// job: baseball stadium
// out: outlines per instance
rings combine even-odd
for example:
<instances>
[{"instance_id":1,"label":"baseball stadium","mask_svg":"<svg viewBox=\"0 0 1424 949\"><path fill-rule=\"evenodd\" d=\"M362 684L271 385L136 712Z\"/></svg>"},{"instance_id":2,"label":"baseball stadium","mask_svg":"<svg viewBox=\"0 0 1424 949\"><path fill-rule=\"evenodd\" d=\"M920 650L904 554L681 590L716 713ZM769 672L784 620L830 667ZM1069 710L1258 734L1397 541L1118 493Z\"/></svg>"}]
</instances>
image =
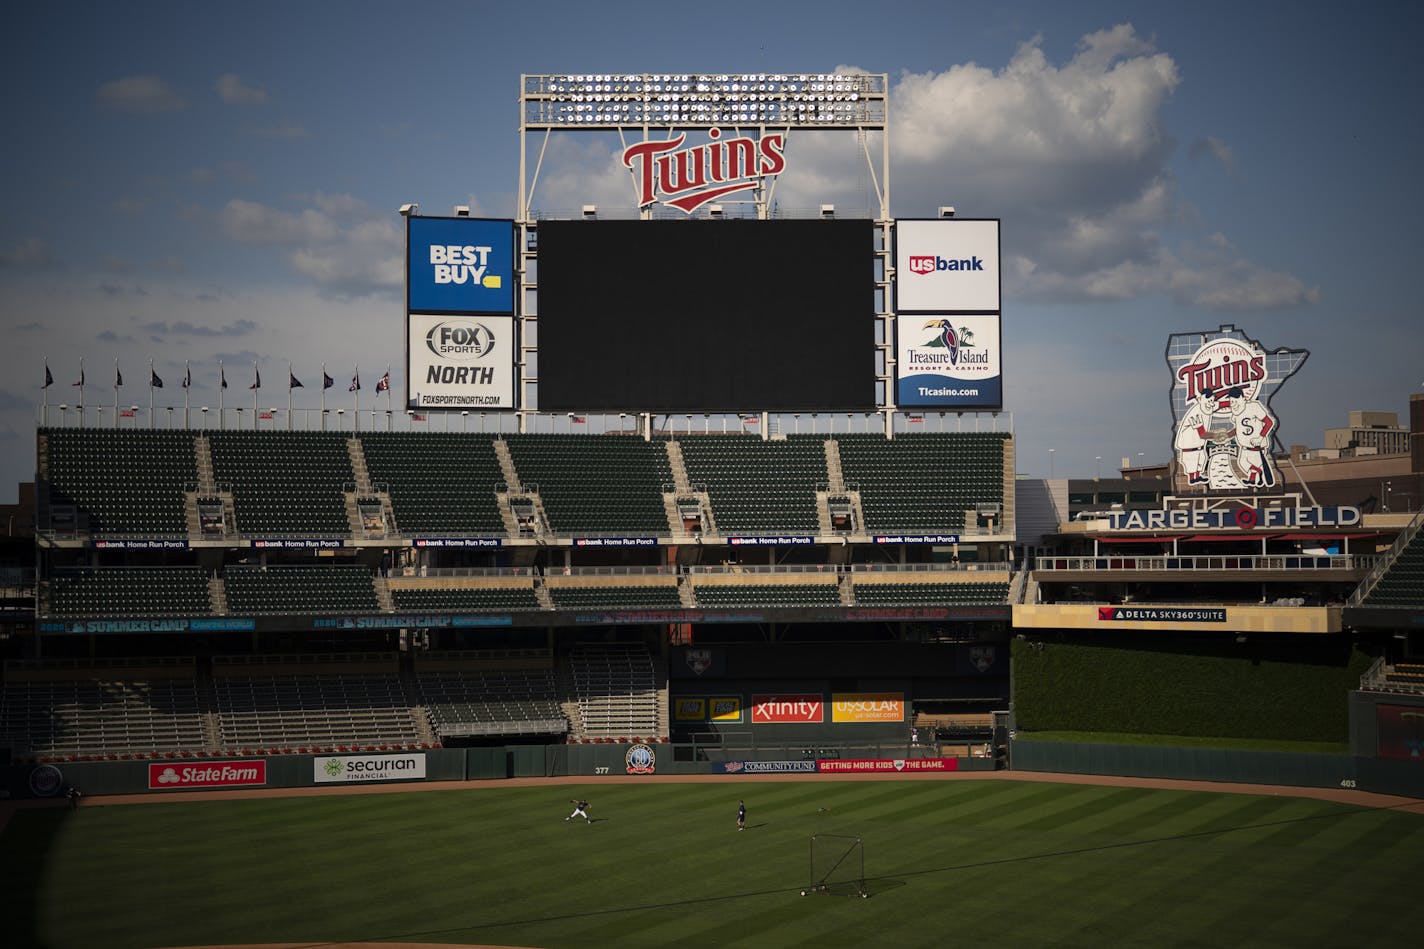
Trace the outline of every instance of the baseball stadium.
<instances>
[{"instance_id":1,"label":"baseball stadium","mask_svg":"<svg viewBox=\"0 0 1424 949\"><path fill-rule=\"evenodd\" d=\"M1311 369L1307 354L1232 326L1186 328L1164 341L1164 460L1124 458L1113 478L1020 477L1011 406L1001 396L1013 335L1002 327L1000 219L961 218L948 206L891 216L886 75L523 75L519 85L519 207L507 221L404 207L406 307L388 342L406 361L367 390L324 375L318 406L215 405L132 406L39 405L34 483L22 485L3 550L0 851L6 945L56 947L431 945L542 946L1418 946L1417 885L1424 864L1424 396L1410 396L1410 418L1359 410L1318 449L1282 441L1271 395ZM540 208L535 187L548 140L565 134L612 137L633 185L628 207ZM795 172L792 141L845 141L873 184L878 206L868 213L778 203L776 179Z\"/></svg>"}]
</instances>

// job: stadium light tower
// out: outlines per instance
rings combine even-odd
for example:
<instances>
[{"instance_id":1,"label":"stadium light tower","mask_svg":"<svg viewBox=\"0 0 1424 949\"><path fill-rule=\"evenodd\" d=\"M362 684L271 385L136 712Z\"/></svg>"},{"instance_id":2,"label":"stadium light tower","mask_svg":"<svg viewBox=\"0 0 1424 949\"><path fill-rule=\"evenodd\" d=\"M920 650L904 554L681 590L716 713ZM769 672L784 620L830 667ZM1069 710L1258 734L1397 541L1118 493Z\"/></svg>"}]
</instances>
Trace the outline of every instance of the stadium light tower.
<instances>
[{"instance_id":1,"label":"stadium light tower","mask_svg":"<svg viewBox=\"0 0 1424 949\"><path fill-rule=\"evenodd\" d=\"M404 217L410 217L415 215L418 210L419 206L417 203L408 203L400 206L399 211L400 215Z\"/></svg>"}]
</instances>

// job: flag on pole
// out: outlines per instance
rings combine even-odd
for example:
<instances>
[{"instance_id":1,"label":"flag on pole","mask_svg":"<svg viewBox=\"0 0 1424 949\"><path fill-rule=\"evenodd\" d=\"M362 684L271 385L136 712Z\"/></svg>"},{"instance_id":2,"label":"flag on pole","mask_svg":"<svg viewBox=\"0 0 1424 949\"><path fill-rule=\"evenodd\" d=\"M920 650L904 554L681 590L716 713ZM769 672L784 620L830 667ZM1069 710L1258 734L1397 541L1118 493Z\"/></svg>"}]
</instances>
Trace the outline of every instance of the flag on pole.
<instances>
[{"instance_id":1,"label":"flag on pole","mask_svg":"<svg viewBox=\"0 0 1424 949\"><path fill-rule=\"evenodd\" d=\"M294 375L289 368L289 389L303 387L303 385Z\"/></svg>"},{"instance_id":2,"label":"flag on pole","mask_svg":"<svg viewBox=\"0 0 1424 949\"><path fill-rule=\"evenodd\" d=\"M187 389L191 387L191 368L185 362L185 375L182 382L182 388Z\"/></svg>"},{"instance_id":3,"label":"flag on pole","mask_svg":"<svg viewBox=\"0 0 1424 949\"><path fill-rule=\"evenodd\" d=\"M85 384L85 372L81 358L81 370L79 379L72 384L72 386L77 386L82 388Z\"/></svg>"},{"instance_id":4,"label":"flag on pole","mask_svg":"<svg viewBox=\"0 0 1424 949\"><path fill-rule=\"evenodd\" d=\"M572 424L586 424L586 417L581 415L570 415L569 417Z\"/></svg>"},{"instance_id":5,"label":"flag on pole","mask_svg":"<svg viewBox=\"0 0 1424 949\"><path fill-rule=\"evenodd\" d=\"M322 387L324 391L334 386L334 379L328 374L326 372L323 367L322 375L323 377L323 383Z\"/></svg>"},{"instance_id":6,"label":"flag on pole","mask_svg":"<svg viewBox=\"0 0 1424 949\"><path fill-rule=\"evenodd\" d=\"M150 384L151 388L163 388L164 385L162 380L151 366L151 377Z\"/></svg>"},{"instance_id":7,"label":"flag on pole","mask_svg":"<svg viewBox=\"0 0 1424 949\"><path fill-rule=\"evenodd\" d=\"M260 373L256 365L254 365L254 381L248 388L252 390L260 389L261 385L260 380Z\"/></svg>"},{"instance_id":8,"label":"flag on pole","mask_svg":"<svg viewBox=\"0 0 1424 949\"><path fill-rule=\"evenodd\" d=\"M45 371L45 380L42 388L47 388L53 384L53 378L50 370L46 362L44 367Z\"/></svg>"},{"instance_id":9,"label":"flag on pole","mask_svg":"<svg viewBox=\"0 0 1424 949\"><path fill-rule=\"evenodd\" d=\"M115 387L117 388L123 386L123 378L120 370L116 362L116 374Z\"/></svg>"},{"instance_id":10,"label":"flag on pole","mask_svg":"<svg viewBox=\"0 0 1424 949\"><path fill-rule=\"evenodd\" d=\"M225 369L220 363L220 388L224 390L228 388L228 384L225 378Z\"/></svg>"},{"instance_id":11,"label":"flag on pole","mask_svg":"<svg viewBox=\"0 0 1424 949\"><path fill-rule=\"evenodd\" d=\"M382 378L377 382L375 390L378 393L388 391L390 387L389 370L388 368Z\"/></svg>"},{"instance_id":12,"label":"flag on pole","mask_svg":"<svg viewBox=\"0 0 1424 949\"><path fill-rule=\"evenodd\" d=\"M353 392L359 391L361 388L359 380L359 369L356 369L353 375L353 379L347 390Z\"/></svg>"}]
</instances>

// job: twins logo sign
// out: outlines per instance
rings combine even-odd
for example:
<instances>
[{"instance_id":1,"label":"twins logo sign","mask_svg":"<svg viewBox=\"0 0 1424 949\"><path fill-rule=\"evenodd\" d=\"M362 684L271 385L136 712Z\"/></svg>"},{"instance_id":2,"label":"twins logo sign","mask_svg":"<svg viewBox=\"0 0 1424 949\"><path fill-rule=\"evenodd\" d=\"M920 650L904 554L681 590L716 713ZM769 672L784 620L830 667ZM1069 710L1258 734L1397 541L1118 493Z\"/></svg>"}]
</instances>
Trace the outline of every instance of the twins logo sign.
<instances>
[{"instance_id":1,"label":"twins logo sign","mask_svg":"<svg viewBox=\"0 0 1424 949\"><path fill-rule=\"evenodd\" d=\"M1259 491L1274 487L1280 481L1272 458L1278 424L1269 402L1277 388L1296 371L1309 355L1303 350L1278 349L1267 353L1259 344L1231 326L1222 326L1217 333L1178 334L1169 338L1167 359L1173 373L1174 457L1179 476L1187 488L1203 491Z\"/></svg>"},{"instance_id":2,"label":"twins logo sign","mask_svg":"<svg viewBox=\"0 0 1424 949\"><path fill-rule=\"evenodd\" d=\"M656 755L652 748L646 744L639 743L631 746L625 754L625 766L628 774L653 774L656 770Z\"/></svg>"}]
</instances>

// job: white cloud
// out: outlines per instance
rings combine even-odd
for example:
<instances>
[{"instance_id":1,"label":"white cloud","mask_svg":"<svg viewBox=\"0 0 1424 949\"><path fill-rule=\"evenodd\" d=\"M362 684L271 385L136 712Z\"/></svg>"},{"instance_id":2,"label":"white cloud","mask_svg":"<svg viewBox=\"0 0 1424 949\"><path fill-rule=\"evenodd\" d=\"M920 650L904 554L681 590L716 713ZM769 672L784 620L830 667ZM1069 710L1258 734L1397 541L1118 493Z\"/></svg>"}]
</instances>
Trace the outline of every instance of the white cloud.
<instances>
[{"instance_id":1,"label":"white cloud","mask_svg":"<svg viewBox=\"0 0 1424 949\"><path fill-rule=\"evenodd\" d=\"M390 212L379 211L349 194L316 193L303 199L312 206L291 212L250 201L233 199L217 213L222 234L233 241L254 246L295 247L284 259L293 271L311 280L324 293L341 299L397 291L403 284L404 274L401 257L403 229Z\"/></svg>"},{"instance_id":2,"label":"white cloud","mask_svg":"<svg viewBox=\"0 0 1424 949\"><path fill-rule=\"evenodd\" d=\"M336 239L338 228L326 212L311 208L295 213L285 212L265 205L234 198L217 215L224 235L240 243L264 245L300 243L310 241L324 242Z\"/></svg>"},{"instance_id":3,"label":"white cloud","mask_svg":"<svg viewBox=\"0 0 1424 949\"><path fill-rule=\"evenodd\" d=\"M1234 153L1231 147L1219 138L1211 136L1194 141L1189 149L1189 156L1194 160L1205 159L1211 159L1218 162L1229 171L1234 170Z\"/></svg>"},{"instance_id":4,"label":"white cloud","mask_svg":"<svg viewBox=\"0 0 1424 949\"><path fill-rule=\"evenodd\" d=\"M260 105L267 103L268 97L266 90L259 86L253 86L243 83L239 76L233 73L227 73L220 76L214 83L214 88L219 97L226 103L236 105Z\"/></svg>"},{"instance_id":5,"label":"white cloud","mask_svg":"<svg viewBox=\"0 0 1424 949\"><path fill-rule=\"evenodd\" d=\"M49 246L43 239L36 237L28 237L20 240L9 248L0 250L0 268L35 268L47 266L55 262Z\"/></svg>"},{"instance_id":6,"label":"white cloud","mask_svg":"<svg viewBox=\"0 0 1424 949\"><path fill-rule=\"evenodd\" d=\"M1318 294L1292 275L1261 269L1226 245L1207 240L1212 250L1188 250L1184 240L1205 240L1192 232L1195 211L1182 205L1170 164L1177 147L1165 124L1164 107L1182 80L1175 62L1124 24L1083 37L1073 57L1060 66L1049 61L1037 37L1022 45L1007 65L997 70L974 64L956 65L941 73L905 74L892 91L892 155L897 213L921 213L940 204L956 204L961 212L1003 218L1007 296L1047 302L1124 301L1155 295L1214 309L1271 308L1314 302ZM1218 139L1205 139L1191 150L1231 166L1231 148Z\"/></svg>"},{"instance_id":7,"label":"white cloud","mask_svg":"<svg viewBox=\"0 0 1424 949\"><path fill-rule=\"evenodd\" d=\"M186 107L186 101L162 79L151 75L124 78L101 84L98 90L98 98L101 104L118 111L138 113L156 113L180 110Z\"/></svg>"}]
</instances>

